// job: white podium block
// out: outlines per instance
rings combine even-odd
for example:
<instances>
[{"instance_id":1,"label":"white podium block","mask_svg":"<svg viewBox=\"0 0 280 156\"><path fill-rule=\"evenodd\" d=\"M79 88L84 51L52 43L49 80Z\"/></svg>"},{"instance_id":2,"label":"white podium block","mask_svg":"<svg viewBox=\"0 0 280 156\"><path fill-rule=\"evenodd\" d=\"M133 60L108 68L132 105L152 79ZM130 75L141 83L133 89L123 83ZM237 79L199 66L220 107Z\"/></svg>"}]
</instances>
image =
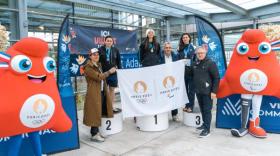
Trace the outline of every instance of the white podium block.
<instances>
[{"instance_id":1,"label":"white podium block","mask_svg":"<svg viewBox=\"0 0 280 156\"><path fill-rule=\"evenodd\" d=\"M100 134L103 136L106 136L114 134L121 132L123 128L123 124L122 111L121 111L117 113L114 113L114 117L112 118L102 118L101 121L101 127L99 127Z\"/></svg>"},{"instance_id":2,"label":"white podium block","mask_svg":"<svg viewBox=\"0 0 280 156\"><path fill-rule=\"evenodd\" d=\"M194 112L190 113L183 111L183 120L185 125L192 127L197 127L201 126L203 122L202 119L201 113Z\"/></svg>"},{"instance_id":3,"label":"white podium block","mask_svg":"<svg viewBox=\"0 0 280 156\"><path fill-rule=\"evenodd\" d=\"M162 131L168 129L169 125L168 114L168 112L164 113L163 113L151 116L147 116L137 117L136 124L138 128L142 131Z\"/></svg>"}]
</instances>

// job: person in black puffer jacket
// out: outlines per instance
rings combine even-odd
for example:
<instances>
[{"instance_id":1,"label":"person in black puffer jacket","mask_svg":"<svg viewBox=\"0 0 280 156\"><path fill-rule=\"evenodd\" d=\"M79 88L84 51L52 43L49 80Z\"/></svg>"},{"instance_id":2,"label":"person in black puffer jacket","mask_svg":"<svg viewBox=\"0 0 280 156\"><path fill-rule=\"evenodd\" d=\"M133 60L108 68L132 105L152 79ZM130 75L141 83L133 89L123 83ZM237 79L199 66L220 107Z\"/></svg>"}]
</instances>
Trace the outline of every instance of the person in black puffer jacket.
<instances>
[{"instance_id":1,"label":"person in black puffer jacket","mask_svg":"<svg viewBox=\"0 0 280 156\"><path fill-rule=\"evenodd\" d=\"M147 37L146 38L142 44L141 44L139 49L140 51L140 61L143 67L151 66L160 64L160 44L156 41L155 34L154 30L152 29L147 29L146 34Z\"/></svg>"},{"instance_id":2,"label":"person in black puffer jacket","mask_svg":"<svg viewBox=\"0 0 280 156\"><path fill-rule=\"evenodd\" d=\"M218 69L214 61L206 57L206 49L202 47L197 47L199 48L196 48L197 61L193 63L192 67L191 68L191 74L193 78L194 87L195 91L198 101L202 116L203 121L203 125L202 126L197 128L197 130L202 130L202 131L199 136L200 137L205 137L209 135L210 133L210 128L212 116L211 112L212 108L212 98L216 98L216 94L218 89L220 79Z\"/></svg>"}]
</instances>

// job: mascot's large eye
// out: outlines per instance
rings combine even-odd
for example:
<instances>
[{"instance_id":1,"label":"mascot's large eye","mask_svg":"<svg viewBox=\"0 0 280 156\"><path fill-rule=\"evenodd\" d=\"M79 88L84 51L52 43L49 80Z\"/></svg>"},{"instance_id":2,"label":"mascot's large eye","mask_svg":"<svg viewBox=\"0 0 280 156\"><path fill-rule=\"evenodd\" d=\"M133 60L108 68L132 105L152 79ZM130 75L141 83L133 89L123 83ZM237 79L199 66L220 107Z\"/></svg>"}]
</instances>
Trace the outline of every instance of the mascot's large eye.
<instances>
[{"instance_id":1,"label":"mascot's large eye","mask_svg":"<svg viewBox=\"0 0 280 156\"><path fill-rule=\"evenodd\" d=\"M28 72L31 68L32 67L32 63L30 59L31 58L26 57L28 56L22 55L18 55L14 57L13 57L11 61L11 66L13 70L20 73L24 73Z\"/></svg>"},{"instance_id":2,"label":"mascot's large eye","mask_svg":"<svg viewBox=\"0 0 280 156\"><path fill-rule=\"evenodd\" d=\"M50 57L45 57L43 61L45 69L48 70L46 71L50 73L54 71L55 71L56 67L56 64L54 59Z\"/></svg>"},{"instance_id":3,"label":"mascot's large eye","mask_svg":"<svg viewBox=\"0 0 280 156\"><path fill-rule=\"evenodd\" d=\"M237 52L242 55L246 54L249 50L249 48L248 44L247 44L243 42L241 44L240 42L237 46Z\"/></svg>"},{"instance_id":4,"label":"mascot's large eye","mask_svg":"<svg viewBox=\"0 0 280 156\"><path fill-rule=\"evenodd\" d=\"M260 53L265 54L267 54L271 51L271 47L269 43L265 42L261 42L259 45L258 49Z\"/></svg>"}]
</instances>

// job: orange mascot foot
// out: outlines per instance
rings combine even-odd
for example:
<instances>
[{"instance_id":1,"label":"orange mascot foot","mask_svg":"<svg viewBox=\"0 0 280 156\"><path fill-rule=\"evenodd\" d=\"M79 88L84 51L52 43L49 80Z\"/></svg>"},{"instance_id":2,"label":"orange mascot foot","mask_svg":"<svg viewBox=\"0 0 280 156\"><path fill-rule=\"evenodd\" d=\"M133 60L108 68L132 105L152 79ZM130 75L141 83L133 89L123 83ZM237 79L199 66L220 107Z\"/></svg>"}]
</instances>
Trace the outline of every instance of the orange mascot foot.
<instances>
[{"instance_id":1,"label":"orange mascot foot","mask_svg":"<svg viewBox=\"0 0 280 156\"><path fill-rule=\"evenodd\" d=\"M258 116L255 121L250 119L249 128L249 133L254 136L258 138L266 138L267 136L266 132L263 128L259 127L260 120Z\"/></svg>"}]
</instances>

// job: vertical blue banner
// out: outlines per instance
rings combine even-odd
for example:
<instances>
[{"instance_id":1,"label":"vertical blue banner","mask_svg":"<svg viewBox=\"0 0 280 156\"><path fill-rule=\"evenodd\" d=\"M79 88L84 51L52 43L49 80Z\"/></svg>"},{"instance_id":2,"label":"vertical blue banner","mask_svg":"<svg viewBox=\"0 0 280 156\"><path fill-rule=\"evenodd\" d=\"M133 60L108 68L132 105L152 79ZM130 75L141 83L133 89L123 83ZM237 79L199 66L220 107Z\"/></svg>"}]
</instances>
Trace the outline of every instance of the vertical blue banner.
<instances>
[{"instance_id":1,"label":"vertical blue banner","mask_svg":"<svg viewBox=\"0 0 280 156\"><path fill-rule=\"evenodd\" d=\"M137 35L136 31L121 30L108 28L93 27L83 26L72 24L71 23L69 31L71 38L71 40L68 45L70 49L71 56L70 61L70 74L72 77L77 76L81 76L82 72L81 71L81 67L85 64L88 57L88 51L93 48L98 48L105 44L105 37L109 35L113 37L114 45L119 49L121 56L121 64L122 68L134 68L139 66L138 60L137 45Z\"/></svg>"},{"instance_id":2,"label":"vertical blue banner","mask_svg":"<svg viewBox=\"0 0 280 156\"><path fill-rule=\"evenodd\" d=\"M199 16L195 16L195 20L196 28L198 36L198 44L206 49L207 49L207 56L213 60L217 65L219 71L220 77L221 78L224 76L226 68L226 61L224 49L222 40L220 35L217 29L208 21Z\"/></svg>"},{"instance_id":3,"label":"vertical blue banner","mask_svg":"<svg viewBox=\"0 0 280 156\"><path fill-rule=\"evenodd\" d=\"M73 89L71 83L71 79L69 70L70 56L70 52L69 48L71 40L71 37L69 31L69 20L68 15L64 20L60 30L58 41L58 58L57 56L58 66L57 74L58 84L59 90L62 97L73 96L74 96L73 91Z\"/></svg>"},{"instance_id":4,"label":"vertical blue banner","mask_svg":"<svg viewBox=\"0 0 280 156\"><path fill-rule=\"evenodd\" d=\"M74 92L72 86L69 68L70 68L70 44L72 36L70 33L69 28L69 20L68 15L67 15L64 20L60 29L60 31L58 41L58 66L57 75L58 87L60 94L62 102L63 107L66 112L70 118L72 122L72 128L69 132L60 134L58 136L54 137L50 137L49 140L53 139L51 140L53 141L48 141L48 145L46 145L47 150L48 148L48 153L53 153L59 151L64 151L74 149L76 149L80 147L79 142L79 136L77 118L77 113L76 102ZM59 144L53 143L55 142L60 142Z\"/></svg>"}]
</instances>

